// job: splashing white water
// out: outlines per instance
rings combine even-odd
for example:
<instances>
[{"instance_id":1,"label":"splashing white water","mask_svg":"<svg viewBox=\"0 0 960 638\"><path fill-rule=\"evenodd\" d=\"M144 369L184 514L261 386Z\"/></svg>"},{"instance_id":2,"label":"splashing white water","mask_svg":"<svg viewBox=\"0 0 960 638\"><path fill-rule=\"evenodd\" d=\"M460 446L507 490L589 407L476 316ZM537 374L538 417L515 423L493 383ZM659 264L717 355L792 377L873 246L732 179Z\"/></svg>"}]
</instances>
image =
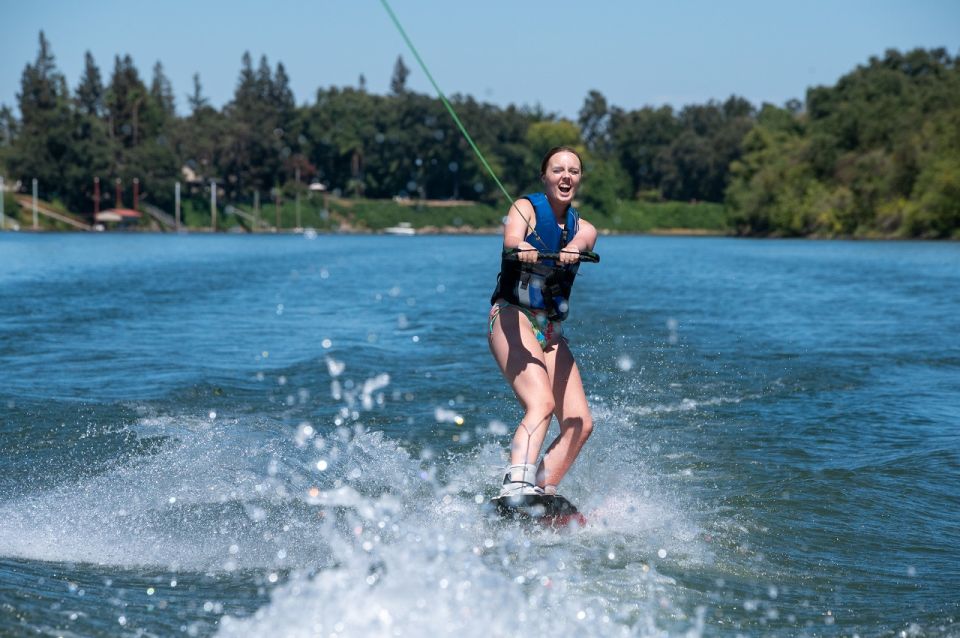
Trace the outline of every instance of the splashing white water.
<instances>
[{"instance_id":1,"label":"splashing white water","mask_svg":"<svg viewBox=\"0 0 960 638\"><path fill-rule=\"evenodd\" d=\"M276 422L200 417L143 418L129 428L141 439L163 441L156 452L119 465L104 474L0 505L0 555L30 559L115 565L126 569L163 568L172 570L263 573L265 583L279 582L268 604L249 618L224 618L219 632L225 636L404 636L435 635L489 636L513 633L648 636L697 626L692 614L684 610L674 582L656 569L665 556L676 563L709 563L710 555L697 539L697 527L672 498L659 491L634 452L621 443L614 414L599 407L598 420L613 424L598 430L564 489L589 517L587 528L562 532L500 521L485 506L504 461L503 441L489 436L507 429L499 422L477 433L480 443L467 453L411 456L402 445L378 432L302 422L289 430ZM375 379L357 393L369 396L383 386Z\"/></svg>"}]
</instances>

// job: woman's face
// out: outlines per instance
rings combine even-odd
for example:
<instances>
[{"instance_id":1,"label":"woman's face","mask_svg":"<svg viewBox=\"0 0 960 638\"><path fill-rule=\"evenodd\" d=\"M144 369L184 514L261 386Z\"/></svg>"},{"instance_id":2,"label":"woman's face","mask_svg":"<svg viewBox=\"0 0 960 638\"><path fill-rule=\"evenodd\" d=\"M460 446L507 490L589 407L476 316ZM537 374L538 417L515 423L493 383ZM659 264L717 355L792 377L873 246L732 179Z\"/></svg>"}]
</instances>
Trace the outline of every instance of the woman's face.
<instances>
[{"instance_id":1,"label":"woman's face","mask_svg":"<svg viewBox=\"0 0 960 638\"><path fill-rule=\"evenodd\" d=\"M566 204L571 204L578 188L581 177L581 165L577 155L568 151L559 151L549 158L546 169L541 178L545 189L545 193L550 200Z\"/></svg>"}]
</instances>

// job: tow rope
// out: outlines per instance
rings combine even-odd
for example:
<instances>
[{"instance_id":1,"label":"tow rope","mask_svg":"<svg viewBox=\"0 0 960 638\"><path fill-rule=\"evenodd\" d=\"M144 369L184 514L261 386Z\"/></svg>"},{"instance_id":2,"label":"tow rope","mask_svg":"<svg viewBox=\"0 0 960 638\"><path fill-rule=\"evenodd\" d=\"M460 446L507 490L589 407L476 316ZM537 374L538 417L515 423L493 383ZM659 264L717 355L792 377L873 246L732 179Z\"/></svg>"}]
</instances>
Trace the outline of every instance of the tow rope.
<instances>
[{"instance_id":1,"label":"tow rope","mask_svg":"<svg viewBox=\"0 0 960 638\"><path fill-rule=\"evenodd\" d=\"M530 231L542 244L546 245L536 231L536 227L530 221L520 210L515 201L507 191L468 132L443 92L435 80L390 6L387 0L379 0L421 68L429 80L446 109L449 113L460 131L482 164L513 208L518 212Z\"/></svg>"}]
</instances>

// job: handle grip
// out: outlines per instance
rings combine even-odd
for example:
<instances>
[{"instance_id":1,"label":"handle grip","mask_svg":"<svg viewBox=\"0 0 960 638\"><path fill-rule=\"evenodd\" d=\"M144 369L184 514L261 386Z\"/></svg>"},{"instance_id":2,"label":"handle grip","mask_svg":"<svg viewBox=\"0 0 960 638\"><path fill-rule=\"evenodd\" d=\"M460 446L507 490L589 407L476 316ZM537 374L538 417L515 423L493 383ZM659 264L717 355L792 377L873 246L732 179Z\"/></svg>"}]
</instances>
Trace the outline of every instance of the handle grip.
<instances>
[{"instance_id":1,"label":"handle grip","mask_svg":"<svg viewBox=\"0 0 960 638\"><path fill-rule=\"evenodd\" d=\"M599 263L600 257L597 253L589 251L580 252L580 262ZM533 249L525 249L521 251L521 249L514 248L512 249L504 250L503 255L504 258L511 261L517 261L520 252L528 252ZM546 259L559 260L559 253L555 252L538 252L538 260Z\"/></svg>"}]
</instances>

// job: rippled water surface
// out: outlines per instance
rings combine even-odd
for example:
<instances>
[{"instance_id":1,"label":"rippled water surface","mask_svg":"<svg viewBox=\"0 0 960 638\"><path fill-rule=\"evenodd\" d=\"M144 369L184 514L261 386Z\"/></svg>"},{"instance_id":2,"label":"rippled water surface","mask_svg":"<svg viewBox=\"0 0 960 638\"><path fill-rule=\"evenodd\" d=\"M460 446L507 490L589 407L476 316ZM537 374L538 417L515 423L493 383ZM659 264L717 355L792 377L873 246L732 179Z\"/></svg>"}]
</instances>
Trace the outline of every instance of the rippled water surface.
<instances>
[{"instance_id":1,"label":"rippled water surface","mask_svg":"<svg viewBox=\"0 0 960 638\"><path fill-rule=\"evenodd\" d=\"M486 349L485 318L499 260L497 237L200 236L1 234L0 239L0 635L99 636L535 636L960 636L960 247L955 243L878 243L627 237L600 238L601 264L581 267L566 330L584 375L598 428L562 489L589 517L586 528L558 531L492 519L483 502L493 495L519 409Z\"/></svg>"}]
</instances>

